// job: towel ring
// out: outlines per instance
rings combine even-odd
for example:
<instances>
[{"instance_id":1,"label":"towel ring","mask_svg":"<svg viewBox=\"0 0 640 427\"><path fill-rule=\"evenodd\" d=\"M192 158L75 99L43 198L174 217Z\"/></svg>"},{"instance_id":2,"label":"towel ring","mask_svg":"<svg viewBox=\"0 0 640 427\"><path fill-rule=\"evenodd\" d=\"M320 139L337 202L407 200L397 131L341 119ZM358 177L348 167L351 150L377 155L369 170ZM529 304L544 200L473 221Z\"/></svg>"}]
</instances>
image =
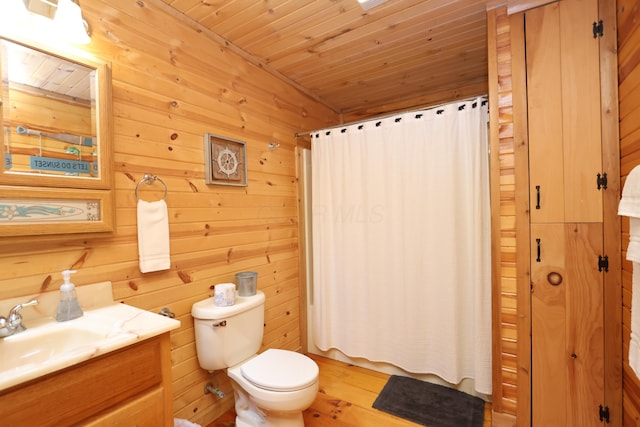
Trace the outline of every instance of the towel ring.
<instances>
[{"instance_id":1,"label":"towel ring","mask_svg":"<svg viewBox=\"0 0 640 427\"><path fill-rule=\"evenodd\" d=\"M145 173L144 177L138 182L136 186L135 191L136 200L140 200L139 195L139 189L140 185L144 183L151 186L154 182L159 181L163 185L164 189L164 195L162 200L166 199L167 195L167 190L168 192L167 186L163 180L154 175L149 173Z\"/></svg>"}]
</instances>

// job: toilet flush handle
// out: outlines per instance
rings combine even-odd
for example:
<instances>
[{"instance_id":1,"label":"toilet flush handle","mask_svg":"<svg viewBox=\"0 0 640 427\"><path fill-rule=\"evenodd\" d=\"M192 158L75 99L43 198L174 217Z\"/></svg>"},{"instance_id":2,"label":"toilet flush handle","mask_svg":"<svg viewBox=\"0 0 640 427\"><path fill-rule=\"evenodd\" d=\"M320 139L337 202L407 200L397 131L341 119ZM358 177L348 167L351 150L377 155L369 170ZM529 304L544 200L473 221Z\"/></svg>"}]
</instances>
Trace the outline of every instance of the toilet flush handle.
<instances>
[{"instance_id":1,"label":"toilet flush handle","mask_svg":"<svg viewBox=\"0 0 640 427\"><path fill-rule=\"evenodd\" d=\"M225 320L221 320L223 321L217 321L212 323L212 326L214 329L220 327L225 327L227 325L227 321Z\"/></svg>"}]
</instances>

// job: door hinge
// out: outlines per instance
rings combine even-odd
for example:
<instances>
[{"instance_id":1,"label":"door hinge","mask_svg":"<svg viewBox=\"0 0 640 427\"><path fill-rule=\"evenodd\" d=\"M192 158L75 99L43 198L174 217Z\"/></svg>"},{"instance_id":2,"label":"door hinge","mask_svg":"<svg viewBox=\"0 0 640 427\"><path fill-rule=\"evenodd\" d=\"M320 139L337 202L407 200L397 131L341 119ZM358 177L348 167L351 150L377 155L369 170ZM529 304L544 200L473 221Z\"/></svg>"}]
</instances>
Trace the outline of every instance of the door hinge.
<instances>
[{"instance_id":1,"label":"door hinge","mask_svg":"<svg viewBox=\"0 0 640 427\"><path fill-rule=\"evenodd\" d=\"M610 415L608 406L603 407L602 405L599 405L599 413L600 421L606 421L608 424L610 421Z\"/></svg>"},{"instance_id":2,"label":"door hinge","mask_svg":"<svg viewBox=\"0 0 640 427\"><path fill-rule=\"evenodd\" d=\"M608 272L609 264L608 260L608 256L603 256L599 255L598 258L598 271L601 272L603 271Z\"/></svg>"},{"instance_id":3,"label":"door hinge","mask_svg":"<svg viewBox=\"0 0 640 427\"><path fill-rule=\"evenodd\" d=\"M597 176L597 188L598 190L603 189L607 189L607 187L608 181L606 172L602 174L598 173Z\"/></svg>"},{"instance_id":4,"label":"door hinge","mask_svg":"<svg viewBox=\"0 0 640 427\"><path fill-rule=\"evenodd\" d=\"M604 33L603 23L602 19L597 22L593 22L593 38L602 37L603 37Z\"/></svg>"}]
</instances>

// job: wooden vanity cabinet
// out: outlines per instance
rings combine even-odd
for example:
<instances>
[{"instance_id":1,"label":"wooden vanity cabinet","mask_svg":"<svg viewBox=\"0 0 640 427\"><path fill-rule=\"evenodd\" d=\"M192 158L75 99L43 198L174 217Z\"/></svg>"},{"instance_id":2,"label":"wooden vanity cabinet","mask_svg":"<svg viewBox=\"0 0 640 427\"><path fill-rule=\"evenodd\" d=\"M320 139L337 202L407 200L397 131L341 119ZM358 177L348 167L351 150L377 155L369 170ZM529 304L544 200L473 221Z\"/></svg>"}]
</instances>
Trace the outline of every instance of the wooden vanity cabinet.
<instances>
[{"instance_id":1,"label":"wooden vanity cabinet","mask_svg":"<svg viewBox=\"0 0 640 427\"><path fill-rule=\"evenodd\" d=\"M169 332L121 349L1 392L0 425L65 426L69 425L98 426L131 426L144 427L173 426L173 417L171 387L171 369Z\"/></svg>"}]
</instances>

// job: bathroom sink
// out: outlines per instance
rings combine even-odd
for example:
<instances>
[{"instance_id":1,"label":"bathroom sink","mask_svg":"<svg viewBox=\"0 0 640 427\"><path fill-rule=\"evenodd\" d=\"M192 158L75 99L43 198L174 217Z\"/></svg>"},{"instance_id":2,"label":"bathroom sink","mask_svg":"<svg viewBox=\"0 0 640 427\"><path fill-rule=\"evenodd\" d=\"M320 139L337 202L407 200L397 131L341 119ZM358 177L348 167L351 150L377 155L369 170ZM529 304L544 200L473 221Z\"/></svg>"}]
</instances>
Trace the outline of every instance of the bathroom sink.
<instances>
[{"instance_id":1,"label":"bathroom sink","mask_svg":"<svg viewBox=\"0 0 640 427\"><path fill-rule=\"evenodd\" d=\"M81 317L63 322L56 322L55 317L58 300L58 292L51 292L9 300L0 301L0 315L8 312L9 308L36 296L40 302L37 306L24 308L20 311L26 330L4 338L0 338L0 394L4 390L51 373L86 361L175 329L181 325L179 321L145 310L113 301L111 282L103 282L93 285L88 285L78 288L78 295L85 314Z\"/></svg>"},{"instance_id":2,"label":"bathroom sink","mask_svg":"<svg viewBox=\"0 0 640 427\"><path fill-rule=\"evenodd\" d=\"M41 330L27 331L5 338L0 343L0 371L3 372L39 364L64 356L73 357L74 353L83 353L96 347L97 343L105 337L104 332L81 328L73 327L45 328Z\"/></svg>"}]
</instances>

